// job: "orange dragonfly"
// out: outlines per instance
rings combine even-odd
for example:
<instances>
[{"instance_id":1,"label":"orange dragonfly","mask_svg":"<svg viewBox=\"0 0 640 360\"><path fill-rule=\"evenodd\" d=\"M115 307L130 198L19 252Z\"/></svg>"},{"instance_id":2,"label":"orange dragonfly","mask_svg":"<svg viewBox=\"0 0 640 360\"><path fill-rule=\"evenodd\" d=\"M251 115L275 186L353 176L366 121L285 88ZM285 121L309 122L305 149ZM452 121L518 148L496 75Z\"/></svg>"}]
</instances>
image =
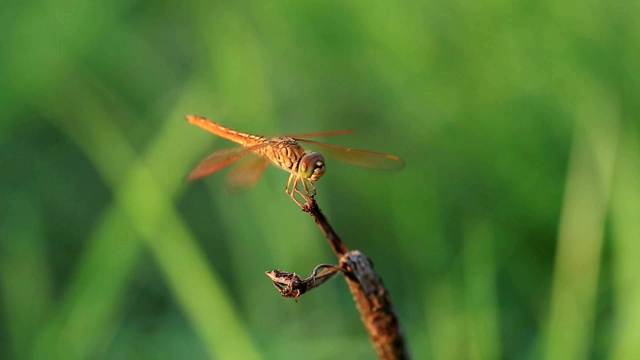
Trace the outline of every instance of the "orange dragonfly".
<instances>
[{"instance_id":1,"label":"orange dragonfly","mask_svg":"<svg viewBox=\"0 0 640 360\"><path fill-rule=\"evenodd\" d=\"M214 152L203 159L187 176L185 180L192 181L207 176L242 158L246 155L253 153L259 155L239 164L230 171L228 180L231 186L250 186L256 182L265 169L269 161L286 171L290 173L285 191L298 205L302 206L301 202L296 199L296 194L300 195L305 201L309 201L316 193L315 183L325 172L325 161L323 155L317 152L306 151L300 144L303 143L322 148L328 154L344 162L364 167L380 169L401 169L404 165L403 160L396 156L372 151L357 149L305 139L301 138L308 137L330 136L350 133L354 129L349 129L294 135L277 136L270 139L265 137L237 131L223 126L207 118L196 115L189 115L185 118L192 124L196 125L216 135L238 143L243 146ZM304 193L297 187L301 183Z\"/></svg>"}]
</instances>

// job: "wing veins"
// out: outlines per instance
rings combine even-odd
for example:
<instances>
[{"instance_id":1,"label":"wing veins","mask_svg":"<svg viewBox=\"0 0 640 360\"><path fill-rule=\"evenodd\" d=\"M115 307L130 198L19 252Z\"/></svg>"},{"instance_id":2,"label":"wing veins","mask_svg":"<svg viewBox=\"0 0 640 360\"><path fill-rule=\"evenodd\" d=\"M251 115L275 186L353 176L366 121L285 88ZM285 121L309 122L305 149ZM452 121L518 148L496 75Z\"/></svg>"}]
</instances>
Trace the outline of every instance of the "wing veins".
<instances>
[{"instance_id":1,"label":"wing veins","mask_svg":"<svg viewBox=\"0 0 640 360\"><path fill-rule=\"evenodd\" d=\"M400 169L404 167L404 162L400 157L390 154L368 150L348 147L305 139L296 139L299 141L321 147L326 151L326 153L341 161L363 167L394 170Z\"/></svg>"},{"instance_id":2,"label":"wing veins","mask_svg":"<svg viewBox=\"0 0 640 360\"><path fill-rule=\"evenodd\" d=\"M223 168L244 156L261 148L268 146L270 142L264 142L262 143L245 147L239 147L221 150L211 153L200 162L187 176L185 180L188 181L193 181L209 175Z\"/></svg>"}]
</instances>

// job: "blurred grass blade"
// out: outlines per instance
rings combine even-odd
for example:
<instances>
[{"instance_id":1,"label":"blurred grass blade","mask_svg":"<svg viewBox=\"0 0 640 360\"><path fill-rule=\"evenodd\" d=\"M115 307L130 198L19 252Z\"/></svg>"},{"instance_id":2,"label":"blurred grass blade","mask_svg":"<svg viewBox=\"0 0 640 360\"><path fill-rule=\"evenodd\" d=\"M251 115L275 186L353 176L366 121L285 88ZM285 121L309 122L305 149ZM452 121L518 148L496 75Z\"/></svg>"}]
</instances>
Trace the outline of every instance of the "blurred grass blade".
<instances>
[{"instance_id":1,"label":"blurred grass blade","mask_svg":"<svg viewBox=\"0 0 640 360\"><path fill-rule=\"evenodd\" d=\"M546 336L545 351L545 359L586 359L591 350L592 338L594 334L595 310L605 222L608 206L618 140L618 125L619 121L615 102L601 92L596 92L593 98L585 102L578 113L578 119L570 156L560 223L551 298L551 306Z\"/></svg>"},{"instance_id":2,"label":"blurred grass blade","mask_svg":"<svg viewBox=\"0 0 640 360\"><path fill-rule=\"evenodd\" d=\"M611 359L615 360L634 359L640 359L640 343L638 339L640 327L640 288L637 283L640 278L640 262L637 257L640 252L640 241L638 241L640 232L640 163L638 156L640 152L640 145L638 141L638 129L630 126L624 133L617 161L615 184L612 200L611 222L612 228L613 253L614 301L615 308L611 353Z\"/></svg>"},{"instance_id":3,"label":"blurred grass blade","mask_svg":"<svg viewBox=\"0 0 640 360\"><path fill-rule=\"evenodd\" d=\"M9 347L14 359L27 358L31 348L33 335L38 329L42 321L52 308L52 293L54 285L49 272L51 264L47 256L45 243L42 214L33 204L38 204L37 195L15 191L7 209L8 216L1 219L0 226L0 302L3 306L2 312L6 320L6 330L9 336Z\"/></svg>"},{"instance_id":4,"label":"blurred grass blade","mask_svg":"<svg viewBox=\"0 0 640 360\"><path fill-rule=\"evenodd\" d=\"M499 313L498 309L496 275L496 261L494 253L494 238L492 226L487 220L476 220L465 225L466 231L464 253L464 258L466 313L466 329L468 340L469 359L501 359L500 350Z\"/></svg>"},{"instance_id":5,"label":"blurred grass blade","mask_svg":"<svg viewBox=\"0 0 640 360\"><path fill-rule=\"evenodd\" d=\"M459 279L450 272L440 277L440 281L432 285L425 297L424 304L429 304L424 309L426 320L427 333L425 337L429 340L429 347L431 351L430 358L439 359L462 359L466 358L464 331L465 319L463 315L462 291Z\"/></svg>"},{"instance_id":6,"label":"blurred grass blade","mask_svg":"<svg viewBox=\"0 0 640 360\"><path fill-rule=\"evenodd\" d=\"M88 98L83 100L82 117L91 119L90 124L80 118L58 116L53 118L64 119L58 126L85 151L114 193L115 201L102 219L100 235L90 240L94 248L117 246L112 242L127 241L130 245L119 248L122 258L122 262L101 258L97 251L89 251L61 308L67 309L57 315L54 328L45 330L45 338L41 341L40 354L46 354L57 349L64 358L86 358L118 310L131 270L139 256L139 239L143 239L153 254L170 288L210 356L216 358L236 358L251 359L260 357L219 279L208 265L203 253L174 208L173 199L181 188L182 163L169 162L149 163L148 159L165 159L161 154L171 153L175 148L184 148L175 127L184 125L181 120L163 122L164 126L150 146L144 159L138 159L123 133L109 121L110 114ZM174 181L166 185L158 179L166 179L166 174L176 174ZM107 262L114 271L94 270ZM199 151L198 145L189 148L194 159ZM102 286L114 291L106 298ZM132 226L133 233L122 230L127 225ZM112 157L115 148L119 156ZM123 169L131 169L128 173L123 173Z\"/></svg>"}]
</instances>

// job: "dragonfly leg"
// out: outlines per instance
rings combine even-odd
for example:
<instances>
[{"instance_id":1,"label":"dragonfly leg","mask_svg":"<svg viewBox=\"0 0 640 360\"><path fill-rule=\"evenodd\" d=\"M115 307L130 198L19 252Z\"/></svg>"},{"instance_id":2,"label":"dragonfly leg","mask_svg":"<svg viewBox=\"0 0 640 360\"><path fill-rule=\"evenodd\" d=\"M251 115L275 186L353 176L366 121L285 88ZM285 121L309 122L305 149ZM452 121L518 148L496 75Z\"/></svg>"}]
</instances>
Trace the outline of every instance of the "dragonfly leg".
<instances>
[{"instance_id":1,"label":"dragonfly leg","mask_svg":"<svg viewBox=\"0 0 640 360\"><path fill-rule=\"evenodd\" d=\"M302 181L303 186L308 195L312 197L315 196L316 192L316 188L314 184L311 180L307 178L303 178ZM308 186L307 188L307 183L304 181L307 180L311 188L311 190L310 191Z\"/></svg>"},{"instance_id":2,"label":"dragonfly leg","mask_svg":"<svg viewBox=\"0 0 640 360\"><path fill-rule=\"evenodd\" d=\"M288 180L287 185L285 189L285 192L295 201L298 206L303 207L304 204L297 199L295 195L298 194L306 201L304 202L311 200L301 192L298 189L298 183L300 179L297 175L293 174L291 174Z\"/></svg>"},{"instance_id":3,"label":"dragonfly leg","mask_svg":"<svg viewBox=\"0 0 640 360\"><path fill-rule=\"evenodd\" d=\"M294 180L295 176L294 174L290 174L285 190L285 192L289 195L293 192L291 191L290 190L292 181Z\"/></svg>"},{"instance_id":4,"label":"dragonfly leg","mask_svg":"<svg viewBox=\"0 0 640 360\"><path fill-rule=\"evenodd\" d=\"M299 202L295 199L295 195L296 194L297 194L303 199L304 199L305 204L306 202L310 202L312 198L312 195L303 192L298 189L297 185L296 183L296 187L294 189L295 194L294 193L292 193L292 195L298 204L298 205L303 206L303 204Z\"/></svg>"},{"instance_id":5,"label":"dragonfly leg","mask_svg":"<svg viewBox=\"0 0 640 360\"><path fill-rule=\"evenodd\" d=\"M297 181L301 182L304 189L304 193L298 189L297 183L295 189L298 194L306 201L311 201L311 200L315 195L315 187L312 182L308 179L304 178L298 178ZM312 188L312 191L310 191L308 186L307 185L306 181L308 181Z\"/></svg>"}]
</instances>

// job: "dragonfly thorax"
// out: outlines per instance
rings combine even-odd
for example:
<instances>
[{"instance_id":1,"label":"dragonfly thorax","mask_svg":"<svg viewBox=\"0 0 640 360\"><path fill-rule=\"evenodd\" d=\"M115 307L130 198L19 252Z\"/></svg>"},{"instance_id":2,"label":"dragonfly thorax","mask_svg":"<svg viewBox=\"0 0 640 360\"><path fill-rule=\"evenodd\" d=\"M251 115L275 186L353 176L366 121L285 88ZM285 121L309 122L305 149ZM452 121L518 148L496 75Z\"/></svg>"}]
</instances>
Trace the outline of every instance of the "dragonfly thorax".
<instances>
[{"instance_id":1,"label":"dragonfly thorax","mask_svg":"<svg viewBox=\"0 0 640 360\"><path fill-rule=\"evenodd\" d=\"M324 157L319 153L315 152L311 152L306 154L299 160L298 169L298 175L302 178L307 178L312 181L317 181L324 174L325 170L325 162Z\"/></svg>"}]
</instances>

